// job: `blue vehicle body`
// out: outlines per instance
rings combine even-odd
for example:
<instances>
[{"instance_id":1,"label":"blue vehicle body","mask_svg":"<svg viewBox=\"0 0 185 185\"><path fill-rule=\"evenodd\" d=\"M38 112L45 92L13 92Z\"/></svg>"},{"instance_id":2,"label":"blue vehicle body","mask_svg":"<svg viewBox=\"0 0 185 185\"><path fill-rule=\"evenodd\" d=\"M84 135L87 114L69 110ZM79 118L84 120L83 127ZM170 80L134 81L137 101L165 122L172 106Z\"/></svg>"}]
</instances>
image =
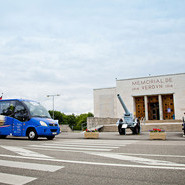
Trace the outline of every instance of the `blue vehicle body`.
<instances>
[{"instance_id":1,"label":"blue vehicle body","mask_svg":"<svg viewBox=\"0 0 185 185\"><path fill-rule=\"evenodd\" d=\"M29 100L15 99L9 99L7 100L0 100L0 138L4 138L8 135L19 136L28 136L29 139L33 140L38 138L39 137L47 137L48 139L52 139L57 135L60 133L60 129L59 125L57 121L52 119L51 118L47 110L37 102Z\"/></svg>"}]
</instances>

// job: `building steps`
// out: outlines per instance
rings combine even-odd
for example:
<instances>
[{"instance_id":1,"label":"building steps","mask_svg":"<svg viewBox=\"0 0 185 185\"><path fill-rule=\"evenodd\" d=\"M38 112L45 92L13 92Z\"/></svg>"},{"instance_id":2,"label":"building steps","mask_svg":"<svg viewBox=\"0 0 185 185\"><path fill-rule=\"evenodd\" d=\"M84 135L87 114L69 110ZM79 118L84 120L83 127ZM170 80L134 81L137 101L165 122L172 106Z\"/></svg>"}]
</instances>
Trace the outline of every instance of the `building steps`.
<instances>
[{"instance_id":1,"label":"building steps","mask_svg":"<svg viewBox=\"0 0 185 185\"><path fill-rule=\"evenodd\" d=\"M148 132L149 130L153 130L153 128L156 128L164 130L167 132L182 132L182 122L175 122L173 123L151 123L141 124L141 132ZM117 124L111 124L107 125L104 125L102 129L100 130L103 132L117 132L118 130L118 129L116 125Z\"/></svg>"},{"instance_id":2,"label":"building steps","mask_svg":"<svg viewBox=\"0 0 185 185\"><path fill-rule=\"evenodd\" d=\"M141 132L147 132L148 130L152 130L153 128L157 128L162 129L168 132L182 132L182 120L148 120L144 122L141 122ZM87 120L88 129L94 128L98 126L99 125L103 126L100 131L105 132L118 132L118 127L117 129L116 123L119 118L103 118L93 117L89 117Z\"/></svg>"},{"instance_id":3,"label":"building steps","mask_svg":"<svg viewBox=\"0 0 185 185\"><path fill-rule=\"evenodd\" d=\"M172 120L146 120L145 123L179 123L183 121L181 120L176 120L170 119Z\"/></svg>"}]
</instances>

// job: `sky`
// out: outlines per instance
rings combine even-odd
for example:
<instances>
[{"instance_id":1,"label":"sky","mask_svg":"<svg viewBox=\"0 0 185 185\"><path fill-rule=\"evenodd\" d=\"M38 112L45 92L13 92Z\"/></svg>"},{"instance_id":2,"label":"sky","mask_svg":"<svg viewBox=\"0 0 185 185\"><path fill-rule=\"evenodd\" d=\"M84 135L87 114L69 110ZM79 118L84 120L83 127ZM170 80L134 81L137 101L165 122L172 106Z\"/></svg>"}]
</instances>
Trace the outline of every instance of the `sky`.
<instances>
[{"instance_id":1,"label":"sky","mask_svg":"<svg viewBox=\"0 0 185 185\"><path fill-rule=\"evenodd\" d=\"M48 110L52 110L52 98L46 95L50 95L61 94L55 98L55 109L66 114L77 114L93 112L93 89L111 87L116 87L116 79L124 79L159 75L179 73L185 73L185 0L79 0L0 0L0 96L3 92L3 99L16 98L30 99L38 101L45 106Z\"/></svg>"}]
</instances>

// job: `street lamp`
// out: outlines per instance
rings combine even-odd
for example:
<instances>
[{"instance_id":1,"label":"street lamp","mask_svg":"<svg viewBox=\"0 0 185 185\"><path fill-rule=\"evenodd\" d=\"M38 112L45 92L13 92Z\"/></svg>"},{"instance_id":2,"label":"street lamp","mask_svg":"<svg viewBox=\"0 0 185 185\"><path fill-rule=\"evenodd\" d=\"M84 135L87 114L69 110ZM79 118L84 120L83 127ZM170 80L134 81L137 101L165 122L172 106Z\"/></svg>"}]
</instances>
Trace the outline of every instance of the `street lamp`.
<instances>
[{"instance_id":1,"label":"street lamp","mask_svg":"<svg viewBox=\"0 0 185 185\"><path fill-rule=\"evenodd\" d=\"M54 118L54 97L57 96L61 96L58 94L54 95L47 95L47 97L52 97L53 99L53 120Z\"/></svg>"}]
</instances>

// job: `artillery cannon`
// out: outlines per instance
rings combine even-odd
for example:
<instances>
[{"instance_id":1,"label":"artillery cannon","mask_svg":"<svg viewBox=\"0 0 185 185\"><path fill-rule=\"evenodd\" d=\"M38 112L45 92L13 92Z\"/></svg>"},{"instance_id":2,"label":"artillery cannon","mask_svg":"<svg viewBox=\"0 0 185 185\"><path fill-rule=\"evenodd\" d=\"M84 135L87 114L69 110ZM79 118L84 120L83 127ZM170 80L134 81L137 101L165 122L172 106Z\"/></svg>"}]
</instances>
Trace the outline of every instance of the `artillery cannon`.
<instances>
[{"instance_id":1,"label":"artillery cannon","mask_svg":"<svg viewBox=\"0 0 185 185\"><path fill-rule=\"evenodd\" d=\"M116 124L118 127L118 131L120 135L126 135L126 128L130 128L131 129L133 134L139 134L140 132L140 122L138 118L134 118L132 114L132 113L129 112L127 108L120 95L118 93L117 96L125 112L124 116L123 114L123 120L122 118L118 120Z\"/></svg>"}]
</instances>

